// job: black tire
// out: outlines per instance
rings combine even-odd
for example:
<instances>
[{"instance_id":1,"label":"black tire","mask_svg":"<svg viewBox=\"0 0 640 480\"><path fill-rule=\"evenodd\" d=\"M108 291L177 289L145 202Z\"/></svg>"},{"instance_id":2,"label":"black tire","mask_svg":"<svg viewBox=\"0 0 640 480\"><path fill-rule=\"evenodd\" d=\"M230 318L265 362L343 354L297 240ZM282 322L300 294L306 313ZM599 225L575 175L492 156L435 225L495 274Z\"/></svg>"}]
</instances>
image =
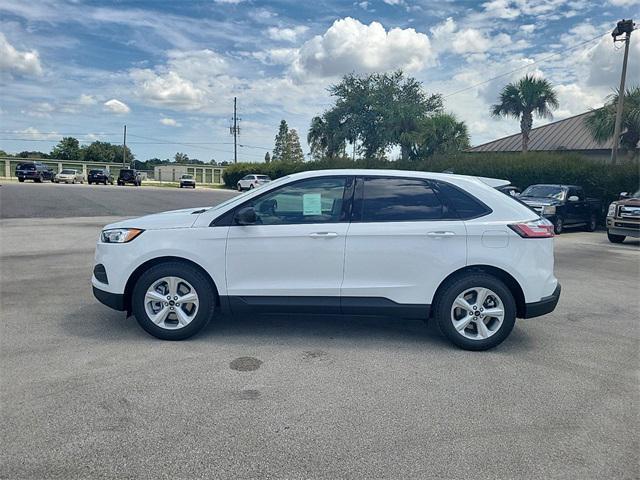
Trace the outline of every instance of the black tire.
<instances>
[{"instance_id":1,"label":"black tire","mask_svg":"<svg viewBox=\"0 0 640 480\"><path fill-rule=\"evenodd\" d=\"M237 184L237 190L240 192L242 192L242 188L240 184Z\"/></svg>"},{"instance_id":2,"label":"black tire","mask_svg":"<svg viewBox=\"0 0 640 480\"><path fill-rule=\"evenodd\" d=\"M34 179L34 182L37 183L42 183L43 179L43 177L41 176L37 177L39 178Z\"/></svg>"},{"instance_id":3,"label":"black tire","mask_svg":"<svg viewBox=\"0 0 640 480\"><path fill-rule=\"evenodd\" d=\"M179 188L182 189L183 187L182 183L181 185L180 183Z\"/></svg>"},{"instance_id":4,"label":"black tire","mask_svg":"<svg viewBox=\"0 0 640 480\"><path fill-rule=\"evenodd\" d=\"M249 189L253 189L255 187L251 184L249 187Z\"/></svg>"},{"instance_id":5,"label":"black tire","mask_svg":"<svg viewBox=\"0 0 640 480\"><path fill-rule=\"evenodd\" d=\"M215 312L216 296L215 291L207 277L197 268L188 264L180 262L167 262L152 267L141 275L135 285L132 296L132 310L135 317L142 328L150 334L160 339L167 340L182 340L193 336L206 326L213 317ZM179 276L191 284L198 294L199 300L199 309L194 319L186 326L180 329L172 330L162 328L153 323L146 313L144 301L147 290L151 284L161 278L168 276Z\"/></svg>"},{"instance_id":6,"label":"black tire","mask_svg":"<svg viewBox=\"0 0 640 480\"><path fill-rule=\"evenodd\" d=\"M556 235L560 235L564 230L564 222L562 218L557 216L554 222L554 232Z\"/></svg>"},{"instance_id":7,"label":"black tire","mask_svg":"<svg viewBox=\"0 0 640 480\"><path fill-rule=\"evenodd\" d=\"M434 304L434 316L440 330L452 343L465 350L480 351L494 348L505 340L511 332L514 326L516 317L516 305L513 295L509 289L499 278L483 273L470 273L456 277L449 281L440 290ZM501 299L504 309L504 318L502 324L497 331L487 338L482 340L469 339L457 331L452 323L451 312L453 304L457 297L466 290L475 287L484 287L490 289Z\"/></svg>"},{"instance_id":8,"label":"black tire","mask_svg":"<svg viewBox=\"0 0 640 480\"><path fill-rule=\"evenodd\" d=\"M24 178L20 178L19 176L18 180L21 184L22 183L26 180Z\"/></svg>"},{"instance_id":9,"label":"black tire","mask_svg":"<svg viewBox=\"0 0 640 480\"><path fill-rule=\"evenodd\" d=\"M590 232L594 232L597 228L597 216L594 212L591 216L588 223L586 224L585 229L586 231Z\"/></svg>"},{"instance_id":10,"label":"black tire","mask_svg":"<svg viewBox=\"0 0 640 480\"><path fill-rule=\"evenodd\" d=\"M612 234L608 232L607 231L607 236L609 241L612 243L623 243L626 237L627 236L621 235Z\"/></svg>"}]
</instances>

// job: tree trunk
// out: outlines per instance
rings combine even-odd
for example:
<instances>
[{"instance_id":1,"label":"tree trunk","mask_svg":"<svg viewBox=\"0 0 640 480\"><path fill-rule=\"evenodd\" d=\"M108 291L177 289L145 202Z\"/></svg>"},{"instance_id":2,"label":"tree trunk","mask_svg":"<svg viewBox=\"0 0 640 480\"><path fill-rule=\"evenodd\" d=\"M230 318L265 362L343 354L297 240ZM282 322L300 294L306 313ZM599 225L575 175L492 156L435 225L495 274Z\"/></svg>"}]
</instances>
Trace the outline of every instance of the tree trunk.
<instances>
[{"instance_id":1,"label":"tree trunk","mask_svg":"<svg viewBox=\"0 0 640 480\"><path fill-rule=\"evenodd\" d=\"M524 111L520 122L522 137L522 152L524 153L528 152L529 137L529 133L531 130L533 121L532 116L532 112L528 111Z\"/></svg>"},{"instance_id":2,"label":"tree trunk","mask_svg":"<svg viewBox=\"0 0 640 480\"><path fill-rule=\"evenodd\" d=\"M406 144L401 144L401 158L404 162L405 161L409 160L410 154L410 145Z\"/></svg>"}]
</instances>

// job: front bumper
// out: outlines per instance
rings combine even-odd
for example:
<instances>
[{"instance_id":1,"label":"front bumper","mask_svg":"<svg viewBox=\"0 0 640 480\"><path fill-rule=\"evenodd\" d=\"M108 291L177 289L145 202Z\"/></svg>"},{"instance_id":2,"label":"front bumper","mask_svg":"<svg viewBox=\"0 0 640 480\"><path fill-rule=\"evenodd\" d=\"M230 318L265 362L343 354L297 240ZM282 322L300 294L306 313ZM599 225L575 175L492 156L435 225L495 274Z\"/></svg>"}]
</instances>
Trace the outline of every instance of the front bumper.
<instances>
[{"instance_id":1,"label":"front bumper","mask_svg":"<svg viewBox=\"0 0 640 480\"><path fill-rule=\"evenodd\" d=\"M93 286L93 294L100 302L109 307L116 310L121 311L125 311L124 298L124 294L117 294L105 291Z\"/></svg>"},{"instance_id":2,"label":"front bumper","mask_svg":"<svg viewBox=\"0 0 640 480\"><path fill-rule=\"evenodd\" d=\"M640 238L640 222L634 219L607 217L606 221L607 229L608 233L615 235L620 235L627 236L635 238Z\"/></svg>"},{"instance_id":3,"label":"front bumper","mask_svg":"<svg viewBox=\"0 0 640 480\"><path fill-rule=\"evenodd\" d=\"M558 282L558 284L552 295L542 298L539 302L525 303L525 313L523 318L533 318L547 314L555 310L561 294L561 286Z\"/></svg>"}]
</instances>

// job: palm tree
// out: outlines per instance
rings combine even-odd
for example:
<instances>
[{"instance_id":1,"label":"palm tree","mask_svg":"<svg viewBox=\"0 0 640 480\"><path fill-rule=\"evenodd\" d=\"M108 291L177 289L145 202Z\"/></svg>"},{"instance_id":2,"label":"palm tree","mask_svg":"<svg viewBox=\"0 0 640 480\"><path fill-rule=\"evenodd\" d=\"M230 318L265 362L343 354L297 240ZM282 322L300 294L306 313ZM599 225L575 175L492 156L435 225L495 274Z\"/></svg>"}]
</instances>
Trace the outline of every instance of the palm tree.
<instances>
[{"instance_id":1,"label":"palm tree","mask_svg":"<svg viewBox=\"0 0 640 480\"><path fill-rule=\"evenodd\" d=\"M640 139L640 87L636 86L626 90L624 100L621 130L620 144L632 156L640 151L639 145ZM585 122L594 140L602 143L612 138L614 134L615 120L619 93L615 93L607 97L607 101L602 108L592 110L593 113L587 118Z\"/></svg>"},{"instance_id":2,"label":"palm tree","mask_svg":"<svg viewBox=\"0 0 640 480\"><path fill-rule=\"evenodd\" d=\"M491 110L492 116L497 117L501 116L519 118L522 136L522 152L528 152L529 133L532 127L534 113L540 118L552 118L551 110L558 108L559 104L556 94L551 84L547 80L531 75L527 75L518 81L505 86L500 94L499 103L492 106Z\"/></svg>"},{"instance_id":3,"label":"palm tree","mask_svg":"<svg viewBox=\"0 0 640 480\"><path fill-rule=\"evenodd\" d=\"M466 124L459 120L451 113L438 113L422 120L416 133L413 138L412 153L412 157L417 159L428 157L433 155L465 150L470 147L468 130Z\"/></svg>"}]
</instances>

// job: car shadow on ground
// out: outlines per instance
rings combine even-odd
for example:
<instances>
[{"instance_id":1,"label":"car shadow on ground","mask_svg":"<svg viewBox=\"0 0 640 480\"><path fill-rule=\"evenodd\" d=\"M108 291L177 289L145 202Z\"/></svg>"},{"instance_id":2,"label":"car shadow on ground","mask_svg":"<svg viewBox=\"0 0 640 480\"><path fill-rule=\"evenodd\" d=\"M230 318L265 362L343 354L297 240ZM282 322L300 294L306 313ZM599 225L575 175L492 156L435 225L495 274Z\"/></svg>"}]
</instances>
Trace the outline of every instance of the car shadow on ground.
<instances>
[{"instance_id":1,"label":"car shadow on ground","mask_svg":"<svg viewBox=\"0 0 640 480\"><path fill-rule=\"evenodd\" d=\"M218 315L199 333L184 342L218 342L230 345L258 344L271 345L280 343L291 344L303 344L334 341L348 342L354 346L367 346L384 342L409 346L422 346L426 348L447 349L456 348L442 336L433 320L427 321L389 317L295 314L275 315ZM71 335L92 340L140 342L158 341L143 330L132 315L127 318L125 312L116 312L98 304L83 306L66 316L61 326ZM522 323L518 323L505 343L499 348L503 351L528 350L534 345Z\"/></svg>"}]
</instances>

